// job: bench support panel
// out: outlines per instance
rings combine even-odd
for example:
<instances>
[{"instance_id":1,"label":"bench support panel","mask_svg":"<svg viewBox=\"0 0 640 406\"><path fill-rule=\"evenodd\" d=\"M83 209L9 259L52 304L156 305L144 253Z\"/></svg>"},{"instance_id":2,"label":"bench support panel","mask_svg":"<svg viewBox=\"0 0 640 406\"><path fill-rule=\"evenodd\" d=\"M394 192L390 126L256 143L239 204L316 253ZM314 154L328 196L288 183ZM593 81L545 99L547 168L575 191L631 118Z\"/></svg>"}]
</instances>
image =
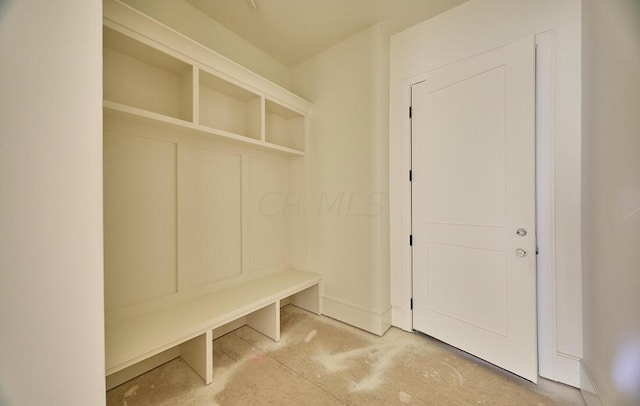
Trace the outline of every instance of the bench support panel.
<instances>
[{"instance_id":1,"label":"bench support panel","mask_svg":"<svg viewBox=\"0 0 640 406\"><path fill-rule=\"evenodd\" d=\"M213 382L213 339L211 330L207 330L206 332L180 345L180 356L204 381L207 385Z\"/></svg>"},{"instance_id":2,"label":"bench support panel","mask_svg":"<svg viewBox=\"0 0 640 406\"><path fill-rule=\"evenodd\" d=\"M252 313L247 316L247 324L254 329L277 342L280 340L280 308L279 299L273 303Z\"/></svg>"},{"instance_id":3,"label":"bench support panel","mask_svg":"<svg viewBox=\"0 0 640 406\"><path fill-rule=\"evenodd\" d=\"M247 282L246 290L242 285L232 286L180 304L179 310L158 309L150 312L132 315L130 318L118 319L107 325L106 341L110 344L111 352L107 351L106 358L106 370L111 372L107 379L107 384L110 389L165 362L179 356L209 385L213 380L213 339L245 324L277 342L281 339L280 322L280 305L289 303L316 314L321 314L321 277L317 274L293 270L288 270ZM162 331L184 331L183 338L177 341L172 338L172 342L160 343L153 336L153 332ZM138 360L143 354L153 354L157 349L161 352L123 369L118 369L118 365L130 363L133 359L125 359L123 353L129 357L133 351ZM182 317L176 317L176 312L183 315L199 314L200 320L192 327L184 324ZM219 305L240 297L241 299L231 313L227 314L217 309L230 309ZM133 349L125 338L132 336ZM146 326L143 331L139 327L142 323ZM211 311L201 314L203 308ZM258 306L264 306L257 310L251 311ZM189 337L179 345L175 344ZM175 346L167 349L170 343ZM235 319L229 320L233 313Z\"/></svg>"},{"instance_id":4,"label":"bench support panel","mask_svg":"<svg viewBox=\"0 0 640 406\"><path fill-rule=\"evenodd\" d=\"M321 298L320 285L316 284L291 296L291 304L316 314L321 315Z\"/></svg>"}]
</instances>

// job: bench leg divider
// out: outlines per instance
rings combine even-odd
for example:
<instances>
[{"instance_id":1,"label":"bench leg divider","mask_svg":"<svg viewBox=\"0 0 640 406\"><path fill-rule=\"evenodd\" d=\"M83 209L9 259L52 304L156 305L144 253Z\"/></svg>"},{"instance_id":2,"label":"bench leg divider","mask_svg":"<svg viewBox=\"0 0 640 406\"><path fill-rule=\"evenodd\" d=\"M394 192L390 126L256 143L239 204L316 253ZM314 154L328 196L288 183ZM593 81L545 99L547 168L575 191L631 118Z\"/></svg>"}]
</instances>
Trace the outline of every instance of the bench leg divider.
<instances>
[{"instance_id":1,"label":"bench leg divider","mask_svg":"<svg viewBox=\"0 0 640 406\"><path fill-rule=\"evenodd\" d=\"M291 296L291 303L295 306L319 315L321 314L321 298L320 285L316 284Z\"/></svg>"},{"instance_id":2,"label":"bench leg divider","mask_svg":"<svg viewBox=\"0 0 640 406\"><path fill-rule=\"evenodd\" d=\"M248 315L247 318L247 324L254 329L277 342L280 340L280 302L279 300Z\"/></svg>"},{"instance_id":3,"label":"bench leg divider","mask_svg":"<svg viewBox=\"0 0 640 406\"><path fill-rule=\"evenodd\" d=\"M204 333L180 345L180 356L204 381L207 385L213 382L213 354L212 331L209 330Z\"/></svg>"}]
</instances>

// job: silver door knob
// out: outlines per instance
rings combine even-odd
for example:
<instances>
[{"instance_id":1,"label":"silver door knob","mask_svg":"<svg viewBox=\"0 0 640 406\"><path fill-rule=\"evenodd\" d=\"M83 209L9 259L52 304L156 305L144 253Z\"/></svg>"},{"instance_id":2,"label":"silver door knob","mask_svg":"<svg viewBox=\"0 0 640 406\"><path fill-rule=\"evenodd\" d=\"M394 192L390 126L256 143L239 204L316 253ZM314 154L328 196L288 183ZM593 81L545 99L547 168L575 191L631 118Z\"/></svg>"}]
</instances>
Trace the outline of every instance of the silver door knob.
<instances>
[{"instance_id":1,"label":"silver door knob","mask_svg":"<svg viewBox=\"0 0 640 406\"><path fill-rule=\"evenodd\" d=\"M522 237L526 236L527 234L527 230L523 228L518 228L516 232L516 235Z\"/></svg>"},{"instance_id":2,"label":"silver door knob","mask_svg":"<svg viewBox=\"0 0 640 406\"><path fill-rule=\"evenodd\" d=\"M517 250L516 248L516 255L519 257L523 257L527 256L528 252L527 250L522 248L518 248Z\"/></svg>"}]
</instances>

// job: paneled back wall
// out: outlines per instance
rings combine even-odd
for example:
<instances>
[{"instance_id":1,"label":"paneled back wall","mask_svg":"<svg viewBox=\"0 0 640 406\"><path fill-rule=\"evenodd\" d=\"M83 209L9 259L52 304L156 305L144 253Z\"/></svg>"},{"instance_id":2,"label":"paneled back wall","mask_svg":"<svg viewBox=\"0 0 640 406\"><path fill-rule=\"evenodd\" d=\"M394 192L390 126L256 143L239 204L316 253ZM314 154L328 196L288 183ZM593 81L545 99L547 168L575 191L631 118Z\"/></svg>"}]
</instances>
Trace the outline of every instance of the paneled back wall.
<instances>
[{"instance_id":1,"label":"paneled back wall","mask_svg":"<svg viewBox=\"0 0 640 406\"><path fill-rule=\"evenodd\" d=\"M292 267L306 269L306 237L305 165L303 157L288 157L208 139L176 130L139 124L133 120L106 117L104 139L105 293L107 312L130 307L151 307L178 300L183 296L216 289L237 281Z\"/></svg>"},{"instance_id":2,"label":"paneled back wall","mask_svg":"<svg viewBox=\"0 0 640 406\"><path fill-rule=\"evenodd\" d=\"M138 315L273 272L289 269L309 270L307 250L308 218L306 197L309 184L306 153L310 103L116 0L105 0L103 14L104 110L104 167L105 317L107 324Z\"/></svg>"}]
</instances>

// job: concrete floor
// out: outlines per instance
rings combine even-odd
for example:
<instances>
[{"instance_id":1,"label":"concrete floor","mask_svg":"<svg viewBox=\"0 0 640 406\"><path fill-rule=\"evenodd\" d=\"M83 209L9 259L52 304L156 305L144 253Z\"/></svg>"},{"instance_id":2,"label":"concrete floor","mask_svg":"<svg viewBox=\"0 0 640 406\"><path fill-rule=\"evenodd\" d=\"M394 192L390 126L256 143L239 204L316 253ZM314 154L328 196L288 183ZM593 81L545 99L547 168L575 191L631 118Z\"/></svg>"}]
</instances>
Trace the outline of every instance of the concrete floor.
<instances>
[{"instance_id":1,"label":"concrete floor","mask_svg":"<svg viewBox=\"0 0 640 406\"><path fill-rule=\"evenodd\" d=\"M107 392L107 405L135 406L140 405L331 405L516 405L521 406L584 405L578 390L545 380L535 385L428 337L391 328L382 338L325 317L317 316L291 306L282 309L282 339L277 344L246 326L214 341L214 382L208 386L179 358Z\"/></svg>"}]
</instances>

